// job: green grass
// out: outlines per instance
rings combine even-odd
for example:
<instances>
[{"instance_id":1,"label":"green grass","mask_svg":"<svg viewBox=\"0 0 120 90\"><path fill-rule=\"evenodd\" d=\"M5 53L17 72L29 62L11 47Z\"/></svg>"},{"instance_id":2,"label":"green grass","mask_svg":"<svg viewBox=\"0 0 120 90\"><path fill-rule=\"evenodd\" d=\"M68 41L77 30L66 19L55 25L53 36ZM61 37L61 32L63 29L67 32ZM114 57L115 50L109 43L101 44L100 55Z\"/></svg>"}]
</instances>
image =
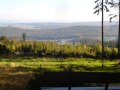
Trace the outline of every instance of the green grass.
<instances>
[{"instance_id":1,"label":"green grass","mask_svg":"<svg viewBox=\"0 0 120 90\"><path fill-rule=\"evenodd\" d=\"M93 72L101 71L106 72L104 71L109 72L107 71L112 72L120 72L120 65L118 64L120 61L118 60L104 60L104 66L102 69L101 65L102 67L102 60L98 60L87 58L65 58L67 59L59 58L16 58L8 59L4 58L6 59L0 59L0 66L6 66L7 68L7 64L8 65L15 68L16 67L24 67L29 68L30 71L32 71L36 69L41 66L43 68L50 71L63 71L71 66L73 67L71 69L74 71L78 71Z\"/></svg>"},{"instance_id":2,"label":"green grass","mask_svg":"<svg viewBox=\"0 0 120 90\"><path fill-rule=\"evenodd\" d=\"M104 60L104 67L102 68L101 60L97 60L88 58L65 58L67 59L59 58L32 58L25 57L27 58L1 58L0 61L0 90L27 90L26 87L28 82L32 77L33 79L33 72L37 70L38 70L38 68L42 67L42 70L47 71L69 71L84 72L120 72L120 64L118 64L120 61L118 60Z\"/></svg>"}]
</instances>

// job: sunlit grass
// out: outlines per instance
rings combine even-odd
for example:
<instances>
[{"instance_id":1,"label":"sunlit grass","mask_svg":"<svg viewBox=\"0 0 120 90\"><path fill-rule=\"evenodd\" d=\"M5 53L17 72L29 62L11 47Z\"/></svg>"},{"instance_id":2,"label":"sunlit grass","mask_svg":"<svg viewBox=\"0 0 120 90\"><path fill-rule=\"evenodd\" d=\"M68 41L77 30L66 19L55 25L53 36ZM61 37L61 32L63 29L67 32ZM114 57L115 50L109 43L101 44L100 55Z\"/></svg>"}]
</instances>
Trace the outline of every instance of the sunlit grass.
<instances>
[{"instance_id":1,"label":"sunlit grass","mask_svg":"<svg viewBox=\"0 0 120 90\"><path fill-rule=\"evenodd\" d=\"M79 72L120 72L120 65L118 64L120 61L118 60L104 60L104 66L102 69L102 61L98 59L99 60L88 58L55 58L29 58L25 57L27 58L1 58L0 61L0 90L27 90L26 87L28 81L32 78L33 78L33 72L37 70L38 68L42 68L46 71L67 71L69 70Z\"/></svg>"},{"instance_id":2,"label":"sunlit grass","mask_svg":"<svg viewBox=\"0 0 120 90\"><path fill-rule=\"evenodd\" d=\"M99 60L87 58L65 58L67 59L59 58L13 58L15 59L10 60L12 59L1 59L0 62L0 66L7 65L11 66L12 67L21 67L19 66L23 67L32 68L30 69L31 71L39 67L40 65L43 69L44 68L54 71L54 70L57 71L55 70L61 71L61 67L60 69L59 66L62 65L66 67L70 66L71 64L73 67L77 66L75 67L80 67L76 69L78 70L76 71L79 71L78 69L84 68L82 69L88 68L88 69L84 71L91 71L91 67L92 68L95 68L92 71L97 71L99 67L100 69L102 66L102 60ZM119 71L120 71L119 69L120 65L118 65L116 64L120 61L118 60L103 60L104 67L100 70L105 71L105 70L107 71L109 70L106 70L108 66L110 68L109 71L113 72L114 68L116 69L118 69L114 71L116 72L117 70ZM74 72L75 70L76 72L75 68L74 68Z\"/></svg>"}]
</instances>

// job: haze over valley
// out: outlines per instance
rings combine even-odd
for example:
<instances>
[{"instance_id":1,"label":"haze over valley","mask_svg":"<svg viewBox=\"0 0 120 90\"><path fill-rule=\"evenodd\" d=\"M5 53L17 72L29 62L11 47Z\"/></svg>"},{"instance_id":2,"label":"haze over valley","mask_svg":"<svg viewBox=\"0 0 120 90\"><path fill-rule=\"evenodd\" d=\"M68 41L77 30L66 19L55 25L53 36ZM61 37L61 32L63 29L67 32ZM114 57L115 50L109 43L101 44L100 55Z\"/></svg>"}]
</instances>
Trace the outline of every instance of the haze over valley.
<instances>
[{"instance_id":1,"label":"haze over valley","mask_svg":"<svg viewBox=\"0 0 120 90\"><path fill-rule=\"evenodd\" d=\"M98 38L100 41L101 37L101 22L84 22L68 23L63 23L47 22L41 22L39 23L1 23L0 26L0 36L6 36L10 38L16 38L21 39L22 37L23 32L25 32L27 37L27 40L63 40L68 41L77 42L81 39L93 39L97 40ZM111 23L107 22L105 22L104 31L105 40L116 40L117 36L118 29L117 26L116 22Z\"/></svg>"}]
</instances>

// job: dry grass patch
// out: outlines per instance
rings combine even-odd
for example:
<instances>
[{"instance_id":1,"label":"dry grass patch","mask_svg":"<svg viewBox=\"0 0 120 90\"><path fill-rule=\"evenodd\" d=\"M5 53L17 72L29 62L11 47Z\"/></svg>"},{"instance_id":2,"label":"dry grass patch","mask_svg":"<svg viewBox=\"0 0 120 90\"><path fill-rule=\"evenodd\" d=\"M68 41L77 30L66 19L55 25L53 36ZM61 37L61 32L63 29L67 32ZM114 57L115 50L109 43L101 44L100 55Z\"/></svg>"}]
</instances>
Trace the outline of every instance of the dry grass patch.
<instances>
[{"instance_id":1,"label":"dry grass patch","mask_svg":"<svg viewBox=\"0 0 120 90\"><path fill-rule=\"evenodd\" d=\"M23 67L13 67L9 65L2 65L4 66L0 66L0 73L1 71L0 76L0 90L28 90L26 88L27 84L30 79L31 77L32 79L32 72L27 72L24 70L23 72Z\"/></svg>"}]
</instances>

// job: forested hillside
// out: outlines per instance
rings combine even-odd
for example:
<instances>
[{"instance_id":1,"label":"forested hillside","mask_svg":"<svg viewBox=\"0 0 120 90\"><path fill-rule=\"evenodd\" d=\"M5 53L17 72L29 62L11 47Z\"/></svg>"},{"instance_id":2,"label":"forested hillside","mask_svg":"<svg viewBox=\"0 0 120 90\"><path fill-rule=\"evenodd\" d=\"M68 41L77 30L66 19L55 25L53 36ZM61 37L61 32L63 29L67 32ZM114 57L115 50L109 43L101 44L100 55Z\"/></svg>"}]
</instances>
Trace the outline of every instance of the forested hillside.
<instances>
[{"instance_id":1,"label":"forested hillside","mask_svg":"<svg viewBox=\"0 0 120 90\"><path fill-rule=\"evenodd\" d=\"M35 26L31 24L30 27L25 26L27 25L20 26L16 26L12 25L8 26L1 26L0 29L0 36L6 36L10 38L15 37L20 39L22 37L22 33L25 32L27 36L27 39L38 40L63 40L61 39L75 40L83 38L96 39L100 39L101 37L101 26L86 26L80 25L82 26L75 24L77 25L62 25L64 26L60 25L60 27L58 24L58 27L54 25L45 26L41 26L37 25ZM118 30L116 25L112 25L110 26L105 26L104 29L105 39L107 36L107 39L111 38L112 39L116 39Z\"/></svg>"}]
</instances>

